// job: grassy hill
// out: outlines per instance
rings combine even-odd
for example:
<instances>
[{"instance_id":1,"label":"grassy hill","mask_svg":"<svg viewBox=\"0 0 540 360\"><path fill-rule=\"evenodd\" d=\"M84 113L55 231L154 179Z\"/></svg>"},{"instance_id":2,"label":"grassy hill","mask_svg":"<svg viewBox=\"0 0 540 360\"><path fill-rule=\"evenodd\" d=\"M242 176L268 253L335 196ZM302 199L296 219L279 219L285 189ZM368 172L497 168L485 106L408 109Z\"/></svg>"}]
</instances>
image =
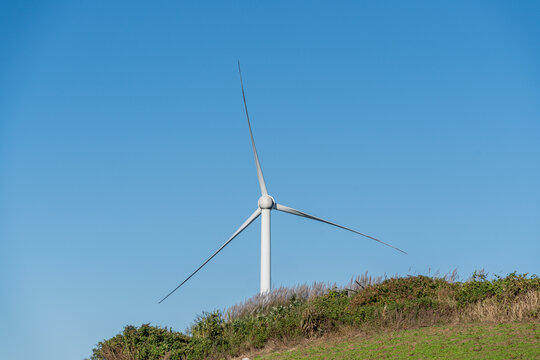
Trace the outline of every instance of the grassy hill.
<instances>
[{"instance_id":1,"label":"grassy hill","mask_svg":"<svg viewBox=\"0 0 540 360\"><path fill-rule=\"evenodd\" d=\"M540 327L536 323L517 322L502 324L467 324L437 325L410 330L388 331L370 334L362 333L342 338L334 338L313 340L290 349L273 351L269 354L257 355L249 358L256 360L328 359L458 359L462 360L475 359L505 360L510 359L540 359Z\"/></svg>"},{"instance_id":2,"label":"grassy hill","mask_svg":"<svg viewBox=\"0 0 540 360\"><path fill-rule=\"evenodd\" d=\"M139 327L126 326L123 332L110 339L100 342L93 351L92 360L135 360L225 358L258 353L263 349L289 348L305 342L316 342L312 347L307 345L294 351L260 356L264 358L289 359L312 357L341 359L356 358L368 353L370 358L398 358L406 354L411 358L434 358L442 356L450 358L464 358L460 355L464 350L468 353L479 347L497 356L513 349L516 356L522 353L539 351L538 325L540 308L540 278L512 273L505 277L489 277L483 273L475 273L467 282L455 281L455 276L439 277L414 276L385 279L362 275L343 288L320 284L277 289L267 296L258 296L224 311L216 311L199 316L187 334L145 324ZM502 343L497 339L504 338L506 329L516 329L518 335L507 336ZM362 337L357 334L372 334ZM492 324L505 324L498 327Z\"/></svg>"}]
</instances>

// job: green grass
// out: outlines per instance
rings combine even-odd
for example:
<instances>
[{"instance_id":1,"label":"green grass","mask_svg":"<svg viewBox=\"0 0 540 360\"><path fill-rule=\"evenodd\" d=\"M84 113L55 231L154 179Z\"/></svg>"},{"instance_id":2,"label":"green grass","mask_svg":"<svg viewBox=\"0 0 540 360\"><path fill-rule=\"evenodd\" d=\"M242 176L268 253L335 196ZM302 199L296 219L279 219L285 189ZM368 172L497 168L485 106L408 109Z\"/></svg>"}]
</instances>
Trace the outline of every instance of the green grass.
<instances>
[{"instance_id":1,"label":"green grass","mask_svg":"<svg viewBox=\"0 0 540 360\"><path fill-rule=\"evenodd\" d=\"M419 329L388 332L342 340L333 340L329 341L315 340L316 345L305 345L294 350L253 357L260 360L297 359L540 359L540 332L539 325L534 323L509 323L507 324L481 324L433 326Z\"/></svg>"}]
</instances>

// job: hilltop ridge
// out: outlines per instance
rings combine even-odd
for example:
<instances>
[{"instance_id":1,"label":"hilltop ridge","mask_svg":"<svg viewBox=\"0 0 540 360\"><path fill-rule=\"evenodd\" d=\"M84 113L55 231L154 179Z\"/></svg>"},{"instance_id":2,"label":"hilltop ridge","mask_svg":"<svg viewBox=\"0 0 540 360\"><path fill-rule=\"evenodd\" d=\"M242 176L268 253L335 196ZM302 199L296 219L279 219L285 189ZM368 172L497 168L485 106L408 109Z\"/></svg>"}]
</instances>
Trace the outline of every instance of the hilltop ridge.
<instances>
[{"instance_id":1,"label":"hilltop ridge","mask_svg":"<svg viewBox=\"0 0 540 360\"><path fill-rule=\"evenodd\" d=\"M225 310L204 313L197 318L193 326L185 333L144 324L138 327L126 326L122 333L101 342L93 349L92 360L220 359L260 353L260 349L290 346L304 342L308 339L323 338L329 340L369 333L376 337L362 339L367 344L374 339L384 339L385 333L411 329L417 329L428 326L434 329L446 329L443 327L476 324L479 330L489 334L492 324L509 324L528 334L528 341L538 343L538 329L540 306L540 279L535 275L512 273L504 277L496 276L490 277L483 272L475 272L468 281L456 281L455 273L442 277L414 276L386 278L373 278L365 274L356 278L343 288L319 283L275 290L266 296L257 296ZM434 336L433 342L441 341L441 337Z\"/></svg>"}]
</instances>

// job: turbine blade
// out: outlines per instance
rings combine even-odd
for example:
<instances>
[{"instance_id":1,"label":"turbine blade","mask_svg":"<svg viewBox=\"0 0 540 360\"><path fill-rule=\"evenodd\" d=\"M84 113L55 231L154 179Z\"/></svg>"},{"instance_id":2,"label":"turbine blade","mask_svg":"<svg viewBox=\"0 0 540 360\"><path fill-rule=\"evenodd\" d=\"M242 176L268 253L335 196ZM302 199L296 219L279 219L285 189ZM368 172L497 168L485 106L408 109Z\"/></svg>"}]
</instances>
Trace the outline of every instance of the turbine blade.
<instances>
[{"instance_id":1,"label":"turbine blade","mask_svg":"<svg viewBox=\"0 0 540 360\"><path fill-rule=\"evenodd\" d=\"M322 219L300 211L280 204L276 204L275 207L277 210L299 216L318 221L328 224L350 231L368 238L378 242L392 248L405 254L407 254L406 252L400 249L373 237L359 232L355 230L348 228L326 220Z\"/></svg>"},{"instance_id":2,"label":"turbine blade","mask_svg":"<svg viewBox=\"0 0 540 360\"><path fill-rule=\"evenodd\" d=\"M223 249L226 246L238 235L246 228L261 214L261 210L258 208L240 227L231 237L200 266L183 281L173 290L162 299L160 300L158 304L162 302L178 289L192 277Z\"/></svg>"},{"instance_id":3,"label":"turbine blade","mask_svg":"<svg viewBox=\"0 0 540 360\"><path fill-rule=\"evenodd\" d=\"M257 174L260 187L262 196L268 194L266 186L264 179L262 170L257 153L253 135L248 112L244 89L243 84L242 76L240 67L240 63L238 60L238 68L240 77L242 93L245 110L246 115L249 129L251 138L252 146L253 151L257 170Z\"/></svg>"}]
</instances>

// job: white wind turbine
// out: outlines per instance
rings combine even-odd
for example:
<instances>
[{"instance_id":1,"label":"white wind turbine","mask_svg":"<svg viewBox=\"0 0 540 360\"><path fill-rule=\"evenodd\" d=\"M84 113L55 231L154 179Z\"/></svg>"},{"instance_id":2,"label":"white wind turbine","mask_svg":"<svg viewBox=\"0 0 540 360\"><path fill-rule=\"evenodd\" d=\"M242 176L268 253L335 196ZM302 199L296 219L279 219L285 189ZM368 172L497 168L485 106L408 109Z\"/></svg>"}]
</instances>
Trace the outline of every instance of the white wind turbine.
<instances>
[{"instance_id":1,"label":"white wind turbine","mask_svg":"<svg viewBox=\"0 0 540 360\"><path fill-rule=\"evenodd\" d=\"M238 67L240 77L242 93L245 111L248 124L257 172L258 180L261 192L261 196L258 201L258 207L228 240L201 265L174 289L162 299L158 302L161 303L185 283L202 268L224 248L256 219L261 215L261 259L260 282L260 295L268 293L271 288L271 265L270 240L271 236L270 215L272 210L276 210L325 223L353 232L390 247L407 255L405 251L370 236L357 231L294 209L278 203L268 193L264 179L254 140L247 108L241 72L239 62Z\"/></svg>"}]
</instances>

